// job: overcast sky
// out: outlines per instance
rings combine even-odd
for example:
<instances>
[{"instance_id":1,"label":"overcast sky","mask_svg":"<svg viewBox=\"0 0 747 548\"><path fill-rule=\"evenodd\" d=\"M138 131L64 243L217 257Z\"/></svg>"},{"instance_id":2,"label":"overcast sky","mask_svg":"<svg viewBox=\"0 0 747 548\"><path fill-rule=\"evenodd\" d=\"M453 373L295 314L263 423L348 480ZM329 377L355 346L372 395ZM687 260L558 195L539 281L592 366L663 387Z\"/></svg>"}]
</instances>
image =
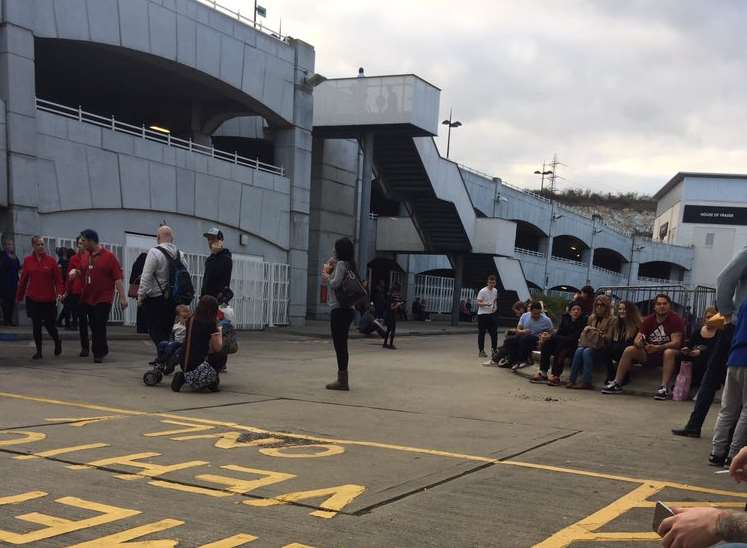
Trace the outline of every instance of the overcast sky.
<instances>
[{"instance_id":1,"label":"overcast sky","mask_svg":"<svg viewBox=\"0 0 747 548\"><path fill-rule=\"evenodd\" d=\"M601 191L634 191L652 194L678 171L747 172L747 60L744 37L747 26L747 1L705 0L509 1L485 0L259 0L268 9L266 23L275 28L282 17L282 32L311 43L316 49L316 71L329 77L354 76L361 65L369 76L413 72L441 88L441 119L447 118L450 106L464 126L452 131L451 158L520 186L539 186L533 171L555 154L568 166L558 170L566 179L559 188L580 187ZM250 14L253 0L218 0ZM445 156L446 140L444 125L437 142Z\"/></svg>"}]
</instances>

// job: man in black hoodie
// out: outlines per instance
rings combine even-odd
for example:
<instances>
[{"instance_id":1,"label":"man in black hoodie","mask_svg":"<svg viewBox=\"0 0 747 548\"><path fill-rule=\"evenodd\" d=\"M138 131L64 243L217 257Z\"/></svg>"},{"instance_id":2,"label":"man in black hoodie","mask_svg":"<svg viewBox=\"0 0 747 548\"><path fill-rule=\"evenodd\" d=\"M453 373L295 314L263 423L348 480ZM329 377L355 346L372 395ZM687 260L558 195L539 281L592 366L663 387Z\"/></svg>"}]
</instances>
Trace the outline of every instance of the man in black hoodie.
<instances>
[{"instance_id":1,"label":"man in black hoodie","mask_svg":"<svg viewBox=\"0 0 747 548\"><path fill-rule=\"evenodd\" d=\"M206 260L202 287L201 290L201 296L210 295L221 301L221 294L226 287L230 287L231 283L232 265L232 259L230 251L224 247L223 242L224 239L223 234L217 227L213 227L204 234L207 239L211 254Z\"/></svg>"},{"instance_id":2,"label":"man in black hoodie","mask_svg":"<svg viewBox=\"0 0 747 548\"><path fill-rule=\"evenodd\" d=\"M577 301L570 305L567 313L562 316L559 327L554 334L548 334L540 339L541 356L540 361L540 369L529 381L533 383L549 383L554 385L559 384L559 377L563 367L562 362L568 357L572 357L577 347L580 335L587 322L587 318L583 311L583 304ZM553 369L553 374L549 379L547 374L550 367L550 359L553 355L555 359L555 365Z\"/></svg>"}]
</instances>

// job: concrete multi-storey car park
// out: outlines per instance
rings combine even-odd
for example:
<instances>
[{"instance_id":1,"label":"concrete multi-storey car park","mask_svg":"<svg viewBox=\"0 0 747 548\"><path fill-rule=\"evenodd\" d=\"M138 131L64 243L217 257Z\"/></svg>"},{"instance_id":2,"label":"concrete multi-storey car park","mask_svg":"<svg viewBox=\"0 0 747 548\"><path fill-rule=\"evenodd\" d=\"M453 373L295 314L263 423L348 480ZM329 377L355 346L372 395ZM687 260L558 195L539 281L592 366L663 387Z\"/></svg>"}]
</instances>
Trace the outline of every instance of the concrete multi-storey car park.
<instances>
[{"instance_id":1,"label":"concrete multi-storey car park","mask_svg":"<svg viewBox=\"0 0 747 548\"><path fill-rule=\"evenodd\" d=\"M5 0L0 3L0 94L3 129L0 133L0 221L5 236L14 235L22 252L27 251L31 234L41 234L57 240L74 237L82 227L96 227L103 240L118 249L127 269L134 254L164 220L175 228L179 245L198 266L206 245L201 235L208 226L220 226L241 267L235 275L242 315L253 315L247 326L301 321L327 314L320 289L319 264L329 256L335 238L346 235L364 243L363 254L373 278L400 279L413 297L421 273L456 278L457 287L477 287L490 272L499 273L502 287L526 296L528 287L573 289L585 285L624 285L657 278L689 283L693 249L634 238L544 199L442 158L433 139L438 127L439 89L414 75L335 79L321 83L309 78L316 72L313 47L298 39L265 33L226 12L196 0Z\"/></svg>"}]
</instances>

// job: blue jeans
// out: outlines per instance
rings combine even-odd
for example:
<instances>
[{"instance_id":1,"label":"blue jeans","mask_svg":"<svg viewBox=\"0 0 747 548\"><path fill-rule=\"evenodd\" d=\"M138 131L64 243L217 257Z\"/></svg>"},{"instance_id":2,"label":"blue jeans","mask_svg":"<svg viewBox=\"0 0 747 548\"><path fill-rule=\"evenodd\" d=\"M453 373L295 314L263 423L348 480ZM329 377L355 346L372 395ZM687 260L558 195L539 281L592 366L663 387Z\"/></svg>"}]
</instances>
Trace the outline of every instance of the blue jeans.
<instances>
[{"instance_id":1,"label":"blue jeans","mask_svg":"<svg viewBox=\"0 0 747 548\"><path fill-rule=\"evenodd\" d=\"M582 382L585 384L592 384L592 376L594 351L592 348L582 347L578 347L573 357L570 379L570 383L575 383L580 373L582 375Z\"/></svg>"}]
</instances>

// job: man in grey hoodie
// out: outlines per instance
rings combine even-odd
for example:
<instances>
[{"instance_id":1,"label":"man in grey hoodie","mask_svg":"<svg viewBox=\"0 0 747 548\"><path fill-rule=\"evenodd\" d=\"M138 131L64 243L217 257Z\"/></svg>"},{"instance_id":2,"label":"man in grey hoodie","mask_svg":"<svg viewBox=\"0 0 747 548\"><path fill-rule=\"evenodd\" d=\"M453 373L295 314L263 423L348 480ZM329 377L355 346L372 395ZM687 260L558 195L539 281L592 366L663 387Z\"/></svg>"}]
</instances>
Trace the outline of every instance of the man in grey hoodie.
<instances>
[{"instance_id":1,"label":"man in grey hoodie","mask_svg":"<svg viewBox=\"0 0 747 548\"><path fill-rule=\"evenodd\" d=\"M700 386L693 411L687 424L684 428L671 430L673 434L688 437L700 437L700 431L714 398L716 392L724 381L726 374L726 368L735 328L736 318L730 318L740 307L747 296L747 246L733 257L718 276L716 294L716 303L719 313L725 317L727 322L717 336L717 340L708 360L707 368Z\"/></svg>"},{"instance_id":2,"label":"man in grey hoodie","mask_svg":"<svg viewBox=\"0 0 747 548\"><path fill-rule=\"evenodd\" d=\"M174 259L179 255L183 265L187 265L182 252L178 250L174 244L174 232L169 226L160 226L157 238L159 244L148 251L142 273L138 294L138 305L143 306L149 335L156 346L162 341L169 340L175 317L175 303L169 299L165 295L169 288L169 261L165 253Z\"/></svg>"}]
</instances>

